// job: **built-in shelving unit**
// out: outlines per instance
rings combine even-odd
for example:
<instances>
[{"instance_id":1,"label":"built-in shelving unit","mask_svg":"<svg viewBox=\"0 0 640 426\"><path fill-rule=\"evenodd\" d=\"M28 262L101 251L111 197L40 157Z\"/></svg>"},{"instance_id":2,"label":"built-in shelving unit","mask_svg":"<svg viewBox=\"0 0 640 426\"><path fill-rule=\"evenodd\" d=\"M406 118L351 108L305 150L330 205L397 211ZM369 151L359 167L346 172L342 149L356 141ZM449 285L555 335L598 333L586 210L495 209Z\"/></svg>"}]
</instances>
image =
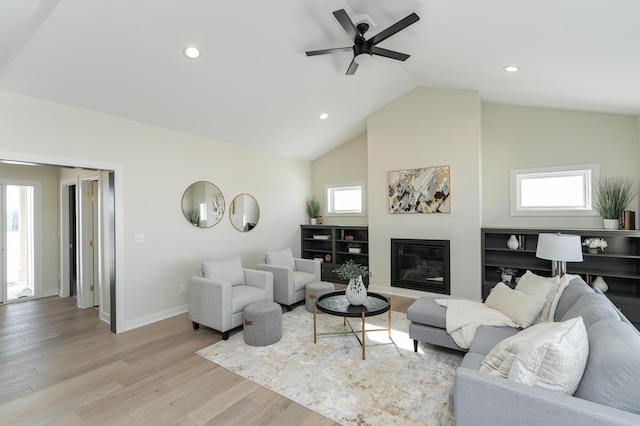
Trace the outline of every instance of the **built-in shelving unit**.
<instances>
[{"instance_id":1,"label":"built-in shelving unit","mask_svg":"<svg viewBox=\"0 0 640 426\"><path fill-rule=\"evenodd\" d=\"M536 258L537 240L539 233L556 233L579 235L582 241L590 237L598 237L607 241L608 247L603 251L593 254L584 249L583 262L567 263L567 273L581 275L589 285L598 276L602 276L610 289L605 293L609 298L636 326L640 328L640 231L592 229L514 228L482 228L482 298L486 298L491 288L501 280L498 266L518 268L517 277L529 270L539 275L549 276L551 272L551 261ZM520 241L520 247L513 249L508 248L507 242L512 234Z\"/></svg>"},{"instance_id":2,"label":"built-in shelving unit","mask_svg":"<svg viewBox=\"0 0 640 426\"><path fill-rule=\"evenodd\" d=\"M332 271L351 258L357 263L365 266L369 265L368 227L361 225L344 226L326 225L301 225L301 254L303 258L322 260L322 280L337 282L344 282ZM355 253L350 250L349 246L358 244L361 253ZM368 285L368 277L363 277L366 285Z\"/></svg>"}]
</instances>

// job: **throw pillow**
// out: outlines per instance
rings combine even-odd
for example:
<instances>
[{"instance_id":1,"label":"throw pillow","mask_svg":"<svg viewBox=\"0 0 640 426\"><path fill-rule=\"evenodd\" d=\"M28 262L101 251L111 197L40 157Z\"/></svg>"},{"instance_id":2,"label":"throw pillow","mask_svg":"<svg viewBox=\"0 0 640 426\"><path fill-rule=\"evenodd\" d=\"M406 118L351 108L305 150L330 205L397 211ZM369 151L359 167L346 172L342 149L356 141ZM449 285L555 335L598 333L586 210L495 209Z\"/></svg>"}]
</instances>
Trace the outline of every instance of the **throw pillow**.
<instances>
[{"instance_id":1,"label":"throw pillow","mask_svg":"<svg viewBox=\"0 0 640 426\"><path fill-rule=\"evenodd\" d=\"M508 374L508 379L522 383L570 395L574 394L579 384L585 369L589 353L589 345L586 328L580 316L561 323L545 334L523 346L516 356Z\"/></svg>"},{"instance_id":2,"label":"throw pillow","mask_svg":"<svg viewBox=\"0 0 640 426\"><path fill-rule=\"evenodd\" d=\"M526 328L532 325L538 317L544 306L546 299L530 295L523 292L512 289L505 284L500 282L496 285L487 298L485 304L488 307L498 310L507 316L522 328Z\"/></svg>"},{"instance_id":3,"label":"throw pillow","mask_svg":"<svg viewBox=\"0 0 640 426\"><path fill-rule=\"evenodd\" d=\"M226 282L230 282L232 286L240 285L244 285L244 272L239 256L231 259L219 261L211 261L202 263L203 276L217 281Z\"/></svg>"},{"instance_id":4,"label":"throw pillow","mask_svg":"<svg viewBox=\"0 0 640 426\"><path fill-rule=\"evenodd\" d=\"M551 322L544 322L532 326L513 335L503 340L493 347L483 360L480 370L482 372L507 378L510 369L516 356L523 346L545 334L557 327L559 323Z\"/></svg>"},{"instance_id":5,"label":"throw pillow","mask_svg":"<svg viewBox=\"0 0 640 426\"><path fill-rule=\"evenodd\" d=\"M521 291L534 296L545 298L546 302L536 322L547 321L551 321L554 319L549 319L550 308L559 285L559 281L558 277L552 277L548 278L537 275L528 270L523 274L515 288L516 290Z\"/></svg>"},{"instance_id":6,"label":"throw pillow","mask_svg":"<svg viewBox=\"0 0 640 426\"><path fill-rule=\"evenodd\" d=\"M266 253L265 258L267 264L279 265L289 267L295 270L295 263L293 255L291 249L287 248L279 251Z\"/></svg>"}]
</instances>

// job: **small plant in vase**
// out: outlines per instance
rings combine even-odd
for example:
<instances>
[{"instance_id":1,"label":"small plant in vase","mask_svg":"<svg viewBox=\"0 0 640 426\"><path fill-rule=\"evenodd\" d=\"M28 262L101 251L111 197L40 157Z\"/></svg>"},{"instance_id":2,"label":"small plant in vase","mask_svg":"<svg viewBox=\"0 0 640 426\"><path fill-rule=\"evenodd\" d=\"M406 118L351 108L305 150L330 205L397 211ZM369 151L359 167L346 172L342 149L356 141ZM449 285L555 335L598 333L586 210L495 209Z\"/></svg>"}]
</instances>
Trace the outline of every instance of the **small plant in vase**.
<instances>
[{"instance_id":1,"label":"small plant in vase","mask_svg":"<svg viewBox=\"0 0 640 426\"><path fill-rule=\"evenodd\" d=\"M511 283L513 276L517 275L518 269L510 267L499 267L497 272L500 272L502 281L505 283Z\"/></svg>"},{"instance_id":2,"label":"small plant in vase","mask_svg":"<svg viewBox=\"0 0 640 426\"><path fill-rule=\"evenodd\" d=\"M582 245L587 247L589 253L597 253L598 251L599 250L604 251L605 248L608 247L608 242L607 244L606 240L600 238L592 237L593 238L588 238L583 241Z\"/></svg>"},{"instance_id":3,"label":"small plant in vase","mask_svg":"<svg viewBox=\"0 0 640 426\"><path fill-rule=\"evenodd\" d=\"M348 251L351 253L361 253L361 249L362 245L359 243L351 242L352 243L348 243Z\"/></svg>"},{"instance_id":4,"label":"small plant in vase","mask_svg":"<svg viewBox=\"0 0 640 426\"><path fill-rule=\"evenodd\" d=\"M306 210L308 215L310 219L310 223L313 224L317 224L317 220L320 214L320 202L315 198L313 198L306 201Z\"/></svg>"},{"instance_id":5,"label":"small plant in vase","mask_svg":"<svg viewBox=\"0 0 640 426\"><path fill-rule=\"evenodd\" d=\"M333 271L343 280L350 280L345 291L345 294L349 303L353 305L361 305L366 301L367 295L366 288L363 282L363 276L368 275L368 267L355 263L351 258L349 260Z\"/></svg>"}]
</instances>

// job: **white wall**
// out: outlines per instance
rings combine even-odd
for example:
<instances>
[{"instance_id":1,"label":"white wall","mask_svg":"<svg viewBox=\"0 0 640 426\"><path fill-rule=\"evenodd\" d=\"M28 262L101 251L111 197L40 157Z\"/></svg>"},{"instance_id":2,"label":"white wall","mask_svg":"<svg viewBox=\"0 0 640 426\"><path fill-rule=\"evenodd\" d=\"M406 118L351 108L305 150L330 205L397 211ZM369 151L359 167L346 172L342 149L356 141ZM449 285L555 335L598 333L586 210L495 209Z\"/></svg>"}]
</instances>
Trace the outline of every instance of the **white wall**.
<instances>
[{"instance_id":1,"label":"white wall","mask_svg":"<svg viewBox=\"0 0 640 426\"><path fill-rule=\"evenodd\" d=\"M265 251L289 247L299 254L299 224L306 222L305 201L311 190L311 166L309 162L291 159L245 149L237 146L75 108L7 93L0 91L0 138L3 142L1 156L8 159L52 160L57 164L93 166L103 164L115 166L118 197L115 211L121 216L116 235L120 260L117 264L120 279L117 284L122 310L119 314L119 332L185 311L187 298L178 292L178 284L186 282L202 260L240 255L245 266L253 268ZM215 226L207 229L195 228L186 221L181 210L181 194L191 183L200 180L207 180L216 184L224 194L227 205L238 193L250 193L258 201L261 214L259 225L252 232L242 233L234 230L227 216ZM145 234L145 244L134 244L134 234Z\"/></svg>"},{"instance_id":2,"label":"white wall","mask_svg":"<svg viewBox=\"0 0 640 426\"><path fill-rule=\"evenodd\" d=\"M334 184L364 183L365 193L365 204L368 191L367 140L367 135L363 134L343 144L312 162L313 184L313 195L321 202L321 216L326 213L326 202L325 185ZM333 225L366 225L368 221L368 213L365 208L365 216L343 216L337 217L323 216L323 223Z\"/></svg>"},{"instance_id":3,"label":"white wall","mask_svg":"<svg viewBox=\"0 0 640 426\"><path fill-rule=\"evenodd\" d=\"M629 116L492 104L483 104L482 111L483 203L483 222L485 226L519 227L602 228L602 217L509 217L509 170L516 169L577 164L600 163L600 176L629 176L638 179L639 142L638 118ZM629 209L638 212L638 197L632 201Z\"/></svg>"},{"instance_id":4,"label":"white wall","mask_svg":"<svg viewBox=\"0 0 640 426\"><path fill-rule=\"evenodd\" d=\"M370 267L372 272L371 285L377 288L390 289L390 238L450 239L451 261L451 296L480 299L480 189L481 105L478 93L473 91L417 88L368 117L368 154ZM449 165L451 176L451 214L388 214L388 171L426 167Z\"/></svg>"}]
</instances>

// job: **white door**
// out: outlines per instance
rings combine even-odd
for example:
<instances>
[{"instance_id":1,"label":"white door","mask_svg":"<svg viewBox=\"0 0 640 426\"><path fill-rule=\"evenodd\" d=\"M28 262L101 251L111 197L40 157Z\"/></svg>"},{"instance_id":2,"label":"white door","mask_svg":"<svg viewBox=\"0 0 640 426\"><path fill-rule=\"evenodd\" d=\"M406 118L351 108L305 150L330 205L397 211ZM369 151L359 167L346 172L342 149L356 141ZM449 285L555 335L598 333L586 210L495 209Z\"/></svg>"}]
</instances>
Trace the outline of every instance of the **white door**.
<instances>
[{"instance_id":1,"label":"white door","mask_svg":"<svg viewBox=\"0 0 640 426\"><path fill-rule=\"evenodd\" d=\"M0 269L2 273L2 289L1 302L13 301L22 298L32 297L36 295L34 271L34 201L35 187L31 185L12 184L4 183L0 185L2 194L0 204L2 211L2 265Z\"/></svg>"}]
</instances>

